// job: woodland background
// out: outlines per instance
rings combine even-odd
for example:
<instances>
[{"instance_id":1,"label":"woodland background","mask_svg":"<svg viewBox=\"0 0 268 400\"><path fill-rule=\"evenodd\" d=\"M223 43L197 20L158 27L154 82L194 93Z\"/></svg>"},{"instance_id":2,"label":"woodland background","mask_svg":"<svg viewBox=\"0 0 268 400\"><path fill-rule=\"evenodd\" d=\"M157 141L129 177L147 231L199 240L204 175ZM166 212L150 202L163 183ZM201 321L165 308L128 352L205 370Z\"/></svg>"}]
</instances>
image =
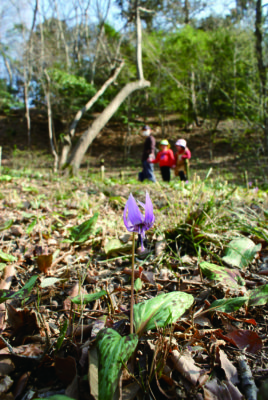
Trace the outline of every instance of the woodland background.
<instances>
[{"instance_id":1,"label":"woodland background","mask_svg":"<svg viewBox=\"0 0 268 400\"><path fill-rule=\"evenodd\" d=\"M74 171L79 168L86 152L96 137L101 136L104 141L109 138L107 123L112 123L112 131L116 132L114 146L123 155L122 162L131 157L131 146L137 144L137 135L143 123L151 123L156 130L156 137L174 140L179 136L185 136L196 149L196 143L190 139L192 132L200 132L206 144L206 156L212 161L217 143L224 154L228 149L237 154L254 155L253 165L263 156L262 171L265 166L268 147L267 86L267 6L260 1L239 1L221 4L215 2L158 0L144 1L108 1L94 0L80 1L37 0L15 3L3 1L1 8L1 35L0 39L1 73L0 87L1 133L1 145L17 148L49 145L54 158L54 170L69 165ZM92 136L88 141L80 140L86 132ZM124 98L112 104L121 93ZM98 151L94 154L102 157L105 153ZM219 134L221 125L225 134ZM137 87L128 88L131 83ZM76 156L78 147L81 153Z\"/></svg>"}]
</instances>

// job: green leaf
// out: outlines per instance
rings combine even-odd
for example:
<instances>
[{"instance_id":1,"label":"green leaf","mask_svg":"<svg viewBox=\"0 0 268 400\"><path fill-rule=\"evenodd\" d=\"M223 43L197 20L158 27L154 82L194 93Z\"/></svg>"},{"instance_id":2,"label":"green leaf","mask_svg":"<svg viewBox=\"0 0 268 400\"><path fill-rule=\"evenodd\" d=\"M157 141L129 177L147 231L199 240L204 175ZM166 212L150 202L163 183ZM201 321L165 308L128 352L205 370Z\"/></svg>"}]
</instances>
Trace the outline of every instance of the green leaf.
<instances>
[{"instance_id":1,"label":"green leaf","mask_svg":"<svg viewBox=\"0 0 268 400\"><path fill-rule=\"evenodd\" d=\"M261 248L261 244L255 245L253 241L245 236L241 238L235 239L230 242L227 247L225 256L221 259L226 263L234 267L242 268L247 267L249 263L253 260L256 254Z\"/></svg>"},{"instance_id":2,"label":"green leaf","mask_svg":"<svg viewBox=\"0 0 268 400\"><path fill-rule=\"evenodd\" d=\"M204 275L208 277L209 279L221 281L223 284L228 286L232 288L237 288L238 285L244 285L245 283L240 274L239 270L226 268L215 264L204 261L200 263L200 267Z\"/></svg>"},{"instance_id":3,"label":"green leaf","mask_svg":"<svg viewBox=\"0 0 268 400\"><path fill-rule=\"evenodd\" d=\"M86 304L96 300L107 294L107 292L106 290L102 290L99 292L90 294L80 295L77 296L71 299L72 302L76 304Z\"/></svg>"},{"instance_id":4,"label":"green leaf","mask_svg":"<svg viewBox=\"0 0 268 400\"><path fill-rule=\"evenodd\" d=\"M249 300L248 305L251 306L257 306L264 305L267 303L268 299L268 283L267 285L263 285L249 292Z\"/></svg>"},{"instance_id":5,"label":"green leaf","mask_svg":"<svg viewBox=\"0 0 268 400\"><path fill-rule=\"evenodd\" d=\"M0 175L0 181L7 181L8 182L12 180L13 179L12 176L8 175Z\"/></svg>"},{"instance_id":6,"label":"green leaf","mask_svg":"<svg viewBox=\"0 0 268 400\"><path fill-rule=\"evenodd\" d=\"M157 327L164 327L168 318L170 318L170 323L177 321L180 316L192 305L194 301L194 297L192 295L182 292L170 292L172 293L162 294L144 302L140 303L134 305L134 324L136 332L139 334L145 330L153 329Z\"/></svg>"},{"instance_id":7,"label":"green leaf","mask_svg":"<svg viewBox=\"0 0 268 400\"><path fill-rule=\"evenodd\" d=\"M93 217L79 225L74 227L70 228L70 239L74 242L78 243L82 243L86 241L93 232L96 223L98 218L99 213L94 213Z\"/></svg>"},{"instance_id":8,"label":"green leaf","mask_svg":"<svg viewBox=\"0 0 268 400\"><path fill-rule=\"evenodd\" d=\"M228 313L239 310L248 300L248 297L235 297L237 298L224 299L220 299L215 301L210 305L209 309L217 311L220 311Z\"/></svg>"},{"instance_id":9,"label":"green leaf","mask_svg":"<svg viewBox=\"0 0 268 400\"><path fill-rule=\"evenodd\" d=\"M3 252L4 251L0 250L0 260L6 262L13 262L17 261L17 257L11 255Z\"/></svg>"},{"instance_id":10,"label":"green leaf","mask_svg":"<svg viewBox=\"0 0 268 400\"><path fill-rule=\"evenodd\" d=\"M142 288L143 284L141 279L139 278L137 278L134 283L134 288L136 292L139 292Z\"/></svg>"},{"instance_id":11,"label":"green leaf","mask_svg":"<svg viewBox=\"0 0 268 400\"><path fill-rule=\"evenodd\" d=\"M37 223L37 219L35 218L28 226L26 230L26 233L29 234L33 231L34 228Z\"/></svg>"},{"instance_id":12,"label":"green leaf","mask_svg":"<svg viewBox=\"0 0 268 400\"><path fill-rule=\"evenodd\" d=\"M126 363L133 353L138 343L138 336L134 334L124 337L111 328L103 329L98 333L96 340L98 353L98 369L99 391L99 399L112 400L115 391L118 384L119 374L123 363Z\"/></svg>"},{"instance_id":13,"label":"green leaf","mask_svg":"<svg viewBox=\"0 0 268 400\"><path fill-rule=\"evenodd\" d=\"M120 240L118 239L111 239L106 244L105 243L104 250L106 254L114 257L118 255L123 255L130 252L132 248L132 244L122 244Z\"/></svg>"},{"instance_id":14,"label":"green leaf","mask_svg":"<svg viewBox=\"0 0 268 400\"><path fill-rule=\"evenodd\" d=\"M0 272L6 268L6 264L4 263L0 263Z\"/></svg>"},{"instance_id":15,"label":"green leaf","mask_svg":"<svg viewBox=\"0 0 268 400\"><path fill-rule=\"evenodd\" d=\"M20 290L12 294L13 295L8 295L8 291L7 290L5 295L5 291L2 292L2 296L0 298L0 304L4 302L8 299L12 299L11 298L20 300L25 298L29 295L37 280L39 276L37 275L33 275L29 280Z\"/></svg>"},{"instance_id":16,"label":"green leaf","mask_svg":"<svg viewBox=\"0 0 268 400\"><path fill-rule=\"evenodd\" d=\"M12 226L13 222L13 220L11 219L4 222L4 223L0 225L0 232L10 228Z\"/></svg>"},{"instance_id":17,"label":"green leaf","mask_svg":"<svg viewBox=\"0 0 268 400\"><path fill-rule=\"evenodd\" d=\"M56 350L60 350L61 347L67 331L68 325L68 321L66 318L63 325L61 328L59 336L57 340L56 347L55 345Z\"/></svg>"}]
</instances>

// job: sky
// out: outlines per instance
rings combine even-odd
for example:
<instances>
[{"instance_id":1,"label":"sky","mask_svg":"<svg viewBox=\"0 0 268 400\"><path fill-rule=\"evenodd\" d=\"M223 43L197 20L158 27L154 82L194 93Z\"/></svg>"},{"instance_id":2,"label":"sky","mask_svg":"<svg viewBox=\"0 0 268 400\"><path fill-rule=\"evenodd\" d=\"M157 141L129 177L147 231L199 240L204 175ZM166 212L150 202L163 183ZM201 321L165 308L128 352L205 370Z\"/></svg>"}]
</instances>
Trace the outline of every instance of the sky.
<instances>
[{"instance_id":1,"label":"sky","mask_svg":"<svg viewBox=\"0 0 268 400\"><path fill-rule=\"evenodd\" d=\"M35 0L1 0L0 5L0 45L2 43L15 48L14 38L11 39L9 33L15 22L16 23L25 23L30 28L32 23L33 11L35 3ZM90 21L97 20L97 16L100 11L104 15L107 8L107 4L111 3L111 7L109 11L108 21L117 28L121 28L123 24L120 20L118 9L114 4L114 0L80 0L80 3L83 8L89 3L88 16ZM235 4L235 0L207 0L207 4L211 6L203 12L198 14L198 18L204 18L209 14L209 10L220 15L226 15L231 8L234 8ZM75 14L73 5L75 1L71 0L57 0L58 6L61 16L75 24ZM55 2L52 0L39 0L39 8L42 15L45 15L48 19L51 15L51 9L50 4ZM0 77L6 74L6 69L1 56L0 61ZM268 5L268 0L263 0L263 5ZM16 51L20 51L18 46ZM95 5L98 4L99 8Z\"/></svg>"}]
</instances>

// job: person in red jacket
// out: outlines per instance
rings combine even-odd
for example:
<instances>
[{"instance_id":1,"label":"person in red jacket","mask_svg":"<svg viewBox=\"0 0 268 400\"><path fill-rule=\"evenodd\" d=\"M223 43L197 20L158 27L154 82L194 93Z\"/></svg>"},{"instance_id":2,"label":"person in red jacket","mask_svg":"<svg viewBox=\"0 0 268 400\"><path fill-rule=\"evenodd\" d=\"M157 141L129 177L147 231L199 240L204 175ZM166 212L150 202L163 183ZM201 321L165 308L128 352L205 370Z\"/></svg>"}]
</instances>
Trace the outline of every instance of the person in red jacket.
<instances>
[{"instance_id":1,"label":"person in red jacket","mask_svg":"<svg viewBox=\"0 0 268 400\"><path fill-rule=\"evenodd\" d=\"M173 152L169 147L169 142L166 140L162 140L160 143L161 150L158 152L156 158L153 160L148 159L147 161L151 163L159 163L160 168L163 181L169 182L170 180L170 171L171 167L175 164L175 160Z\"/></svg>"},{"instance_id":2,"label":"person in red jacket","mask_svg":"<svg viewBox=\"0 0 268 400\"><path fill-rule=\"evenodd\" d=\"M174 169L175 176L179 176L181 180L181 181L185 181L188 179L187 174L187 168L188 170L189 168L189 161L191 157L191 153L189 149L187 148L187 144L186 140L182 139L179 139L175 144L177 151L175 154L175 171ZM187 167L187 161L188 163L188 168Z\"/></svg>"}]
</instances>

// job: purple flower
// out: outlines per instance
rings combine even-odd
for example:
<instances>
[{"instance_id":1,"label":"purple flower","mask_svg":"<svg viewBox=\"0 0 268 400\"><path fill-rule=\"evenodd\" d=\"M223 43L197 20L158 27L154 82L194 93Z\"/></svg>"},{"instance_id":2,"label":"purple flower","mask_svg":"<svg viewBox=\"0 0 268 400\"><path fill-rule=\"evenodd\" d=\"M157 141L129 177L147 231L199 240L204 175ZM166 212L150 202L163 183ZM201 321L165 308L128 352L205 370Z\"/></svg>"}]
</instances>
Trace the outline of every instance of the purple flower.
<instances>
[{"instance_id":1,"label":"purple flower","mask_svg":"<svg viewBox=\"0 0 268 400\"><path fill-rule=\"evenodd\" d=\"M153 206L148 192L146 192L146 199L145 204L138 201L138 202L145 210L145 215L142 214L132 194L131 193L129 197L125 206L123 217L125 226L126 226L127 230L131 232L135 232L141 235L141 247L142 251L144 250L143 241L145 237L145 231L152 227L153 223L154 223L155 219L153 212Z\"/></svg>"},{"instance_id":2,"label":"purple flower","mask_svg":"<svg viewBox=\"0 0 268 400\"><path fill-rule=\"evenodd\" d=\"M249 187L251 187L253 183L252 181L249 181L248 184Z\"/></svg>"}]
</instances>

